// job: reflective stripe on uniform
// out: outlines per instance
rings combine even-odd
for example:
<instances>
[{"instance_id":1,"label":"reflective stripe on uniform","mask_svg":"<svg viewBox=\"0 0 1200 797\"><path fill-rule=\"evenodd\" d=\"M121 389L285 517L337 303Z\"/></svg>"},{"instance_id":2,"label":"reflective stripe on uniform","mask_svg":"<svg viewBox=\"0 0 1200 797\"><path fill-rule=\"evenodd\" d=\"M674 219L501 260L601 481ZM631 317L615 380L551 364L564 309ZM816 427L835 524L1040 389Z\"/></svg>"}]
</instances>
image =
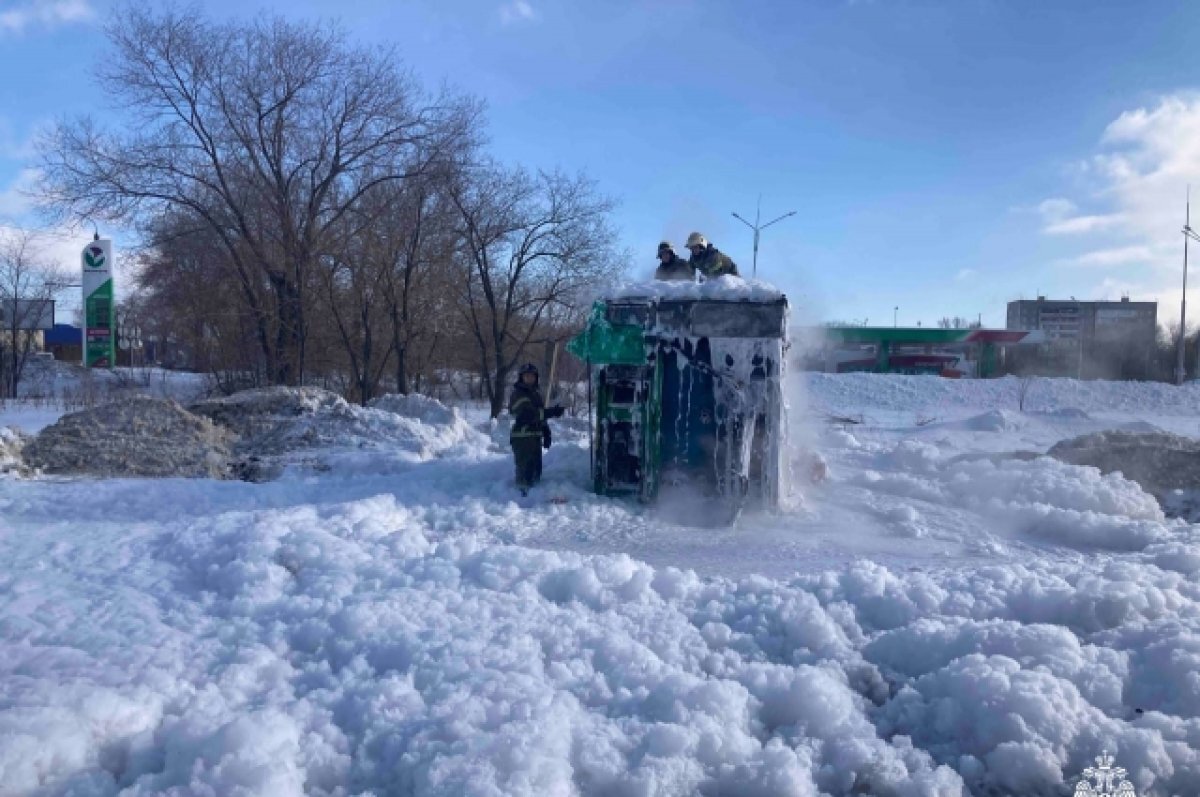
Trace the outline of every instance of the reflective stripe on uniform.
<instances>
[{"instance_id":1,"label":"reflective stripe on uniform","mask_svg":"<svg viewBox=\"0 0 1200 797\"><path fill-rule=\"evenodd\" d=\"M521 397L514 402L510 408L510 412L514 411L523 403L529 403L531 400L527 397Z\"/></svg>"},{"instance_id":2,"label":"reflective stripe on uniform","mask_svg":"<svg viewBox=\"0 0 1200 797\"><path fill-rule=\"evenodd\" d=\"M542 437L542 431L519 431L513 430L510 435L510 438L527 437Z\"/></svg>"}]
</instances>

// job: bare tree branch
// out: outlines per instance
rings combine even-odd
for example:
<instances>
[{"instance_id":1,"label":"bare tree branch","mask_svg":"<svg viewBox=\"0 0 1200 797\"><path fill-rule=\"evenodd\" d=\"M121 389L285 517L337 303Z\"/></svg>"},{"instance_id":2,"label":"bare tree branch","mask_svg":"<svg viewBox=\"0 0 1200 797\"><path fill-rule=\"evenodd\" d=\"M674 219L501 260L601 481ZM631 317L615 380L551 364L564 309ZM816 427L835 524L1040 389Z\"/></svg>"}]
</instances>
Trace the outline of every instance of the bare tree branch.
<instances>
[{"instance_id":1,"label":"bare tree branch","mask_svg":"<svg viewBox=\"0 0 1200 797\"><path fill-rule=\"evenodd\" d=\"M428 98L390 52L355 47L336 29L270 18L248 23L211 23L192 13L128 8L107 29L116 53L101 70L105 90L135 121L126 127L104 132L90 118L60 123L39 145L44 176L43 205L61 214L126 220L146 225L170 209L187 209L212 229L246 284L264 280L273 297L270 314L257 322L268 333L257 336L272 381L291 384L303 379L309 289L317 263L343 221L376 188L427 174L461 153L463 143L472 140L479 114L477 103L453 94Z\"/></svg>"}]
</instances>

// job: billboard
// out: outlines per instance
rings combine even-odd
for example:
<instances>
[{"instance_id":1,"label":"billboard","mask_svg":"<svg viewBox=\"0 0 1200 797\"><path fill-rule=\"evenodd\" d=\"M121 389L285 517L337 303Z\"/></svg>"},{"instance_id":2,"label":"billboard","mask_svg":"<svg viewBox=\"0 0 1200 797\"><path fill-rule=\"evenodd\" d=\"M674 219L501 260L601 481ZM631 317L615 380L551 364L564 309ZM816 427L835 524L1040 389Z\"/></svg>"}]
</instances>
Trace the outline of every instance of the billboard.
<instances>
[{"instance_id":1,"label":"billboard","mask_svg":"<svg viewBox=\"0 0 1200 797\"><path fill-rule=\"evenodd\" d=\"M55 305L54 300L44 299L10 299L0 300L0 325L7 329L11 328L14 319L19 330L50 330L54 327Z\"/></svg>"},{"instance_id":2,"label":"billboard","mask_svg":"<svg viewBox=\"0 0 1200 797\"><path fill-rule=\"evenodd\" d=\"M85 246L81 254L82 274L82 289L84 305L83 346L83 366L88 367L111 367L115 364L114 337L114 301L112 273L112 240L98 238Z\"/></svg>"}]
</instances>

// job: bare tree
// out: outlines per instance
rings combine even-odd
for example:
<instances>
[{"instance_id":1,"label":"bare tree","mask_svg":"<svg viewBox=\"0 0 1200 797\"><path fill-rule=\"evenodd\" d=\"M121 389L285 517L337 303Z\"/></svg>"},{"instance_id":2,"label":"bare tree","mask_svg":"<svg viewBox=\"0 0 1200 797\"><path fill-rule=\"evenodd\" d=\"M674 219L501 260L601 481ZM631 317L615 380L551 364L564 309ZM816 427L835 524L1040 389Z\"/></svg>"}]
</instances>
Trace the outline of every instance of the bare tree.
<instances>
[{"instance_id":1,"label":"bare tree","mask_svg":"<svg viewBox=\"0 0 1200 797\"><path fill-rule=\"evenodd\" d=\"M330 250L330 236L373 188L419 175L462 151L461 142L472 136L479 106L455 95L425 97L391 52L352 47L339 30L274 18L247 23L212 23L186 11L151 12L132 6L118 15L106 30L115 51L99 70L103 87L124 110L127 128L106 132L91 118L62 123L40 142L46 206L63 213L143 222L168 209L186 209L210 229L230 260L243 301L254 319L254 335L273 383L295 384L303 379L309 286L319 257Z\"/></svg>"},{"instance_id":2,"label":"bare tree","mask_svg":"<svg viewBox=\"0 0 1200 797\"><path fill-rule=\"evenodd\" d=\"M1159 381L1174 382L1177 360L1180 325L1178 321L1172 321L1158 327L1154 350L1151 356L1153 361L1151 368L1152 378ZM1185 376L1189 365L1194 366L1190 378L1200 378L1200 328L1191 328L1190 324L1191 333L1184 335L1185 355Z\"/></svg>"},{"instance_id":3,"label":"bare tree","mask_svg":"<svg viewBox=\"0 0 1200 797\"><path fill-rule=\"evenodd\" d=\"M36 331L48 323L53 325L54 297L66 280L64 270L38 253L35 236L27 231L18 230L9 232L0 239L0 322L3 326L0 336L0 394L15 398L29 357L35 349Z\"/></svg>"},{"instance_id":4,"label":"bare tree","mask_svg":"<svg viewBox=\"0 0 1200 797\"><path fill-rule=\"evenodd\" d=\"M354 231L338 248L343 254L331 253L325 260L323 293L355 386L356 398L365 403L375 394L388 363L394 365L396 391L407 394L414 364L419 374L423 362L422 351L436 344L450 308L446 296L451 281L447 277L458 242L447 196L433 181L419 179L379 187L365 198L359 211L352 218Z\"/></svg>"},{"instance_id":5,"label":"bare tree","mask_svg":"<svg viewBox=\"0 0 1200 797\"><path fill-rule=\"evenodd\" d=\"M223 392L267 383L266 363L260 350L245 343L254 339L257 317L244 300L247 290L258 290L259 307L268 301L266 286L238 283L236 266L216 235L203 220L184 210L161 214L148 229L149 239L136 280L140 290L135 298L144 332L155 339L155 357L165 364L186 366L210 374Z\"/></svg>"},{"instance_id":6,"label":"bare tree","mask_svg":"<svg viewBox=\"0 0 1200 797\"><path fill-rule=\"evenodd\" d=\"M607 219L613 202L597 194L594 185L586 179L555 173L529 174L523 171L488 167L453 187L449 193L460 218L461 262L464 271L460 293L461 308L474 344L492 417L500 414L508 378L522 352L546 321L551 308L578 305L584 293L616 270L617 257Z\"/></svg>"},{"instance_id":7,"label":"bare tree","mask_svg":"<svg viewBox=\"0 0 1200 797\"><path fill-rule=\"evenodd\" d=\"M323 258L320 272L322 280L322 294L332 322L331 327L349 369L353 397L364 405L372 398L393 351L390 337L386 329L384 290L385 271L371 257L373 246L363 236L356 236L344 247L340 246Z\"/></svg>"},{"instance_id":8,"label":"bare tree","mask_svg":"<svg viewBox=\"0 0 1200 797\"><path fill-rule=\"evenodd\" d=\"M418 184L414 189L400 196L393 219L396 228L388 238L390 244L379 247L386 273L385 294L391 323L392 343L396 358L396 388L399 393L408 393L411 375L422 373L424 363L422 353L435 347L446 332L446 319L453 313L452 294L452 266L454 254L460 244L453 216L454 208L443 185Z\"/></svg>"},{"instance_id":9,"label":"bare tree","mask_svg":"<svg viewBox=\"0 0 1200 797\"><path fill-rule=\"evenodd\" d=\"M981 327L981 322L977 320L973 321L960 316L951 317L945 316L938 320L938 327L942 329L973 329Z\"/></svg>"}]
</instances>

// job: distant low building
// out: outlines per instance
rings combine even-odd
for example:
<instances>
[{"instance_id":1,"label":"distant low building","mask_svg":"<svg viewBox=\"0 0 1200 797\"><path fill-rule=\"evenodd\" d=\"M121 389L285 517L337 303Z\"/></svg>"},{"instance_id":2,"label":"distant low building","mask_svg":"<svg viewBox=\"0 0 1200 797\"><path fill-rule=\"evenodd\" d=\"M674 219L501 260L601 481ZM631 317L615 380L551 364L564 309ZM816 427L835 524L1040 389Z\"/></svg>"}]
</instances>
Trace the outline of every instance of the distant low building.
<instances>
[{"instance_id":1,"label":"distant low building","mask_svg":"<svg viewBox=\"0 0 1200 797\"><path fill-rule=\"evenodd\" d=\"M940 375L947 377L973 377L986 378L998 375L1002 370L1008 350L1040 339L1039 335L1022 330L971 328L930 328L828 326L797 331L797 337L806 343L801 347L804 352L800 364L803 369L835 373L861 372Z\"/></svg>"},{"instance_id":2,"label":"distant low building","mask_svg":"<svg viewBox=\"0 0 1200 797\"><path fill-rule=\"evenodd\" d=\"M1041 296L1036 299L1011 301L1007 306L1007 328L1012 329L1041 330L1046 342L1038 347L1020 352L1009 365L1013 371L1083 378L1125 379L1153 379L1153 363L1157 331L1157 302L1134 302L1126 298L1116 301L1051 300Z\"/></svg>"},{"instance_id":3,"label":"distant low building","mask_svg":"<svg viewBox=\"0 0 1200 797\"><path fill-rule=\"evenodd\" d=\"M26 300L27 299L0 299L0 347L8 347L13 345L14 331L14 321L18 348L24 346L27 339L32 338L31 348L35 350L44 349L44 333L52 328L55 309L55 301L46 299Z\"/></svg>"},{"instance_id":4,"label":"distant low building","mask_svg":"<svg viewBox=\"0 0 1200 797\"><path fill-rule=\"evenodd\" d=\"M51 352L56 360L78 363L82 362L82 331L80 327L67 324L54 324L52 328L44 333L45 341L45 350Z\"/></svg>"}]
</instances>

